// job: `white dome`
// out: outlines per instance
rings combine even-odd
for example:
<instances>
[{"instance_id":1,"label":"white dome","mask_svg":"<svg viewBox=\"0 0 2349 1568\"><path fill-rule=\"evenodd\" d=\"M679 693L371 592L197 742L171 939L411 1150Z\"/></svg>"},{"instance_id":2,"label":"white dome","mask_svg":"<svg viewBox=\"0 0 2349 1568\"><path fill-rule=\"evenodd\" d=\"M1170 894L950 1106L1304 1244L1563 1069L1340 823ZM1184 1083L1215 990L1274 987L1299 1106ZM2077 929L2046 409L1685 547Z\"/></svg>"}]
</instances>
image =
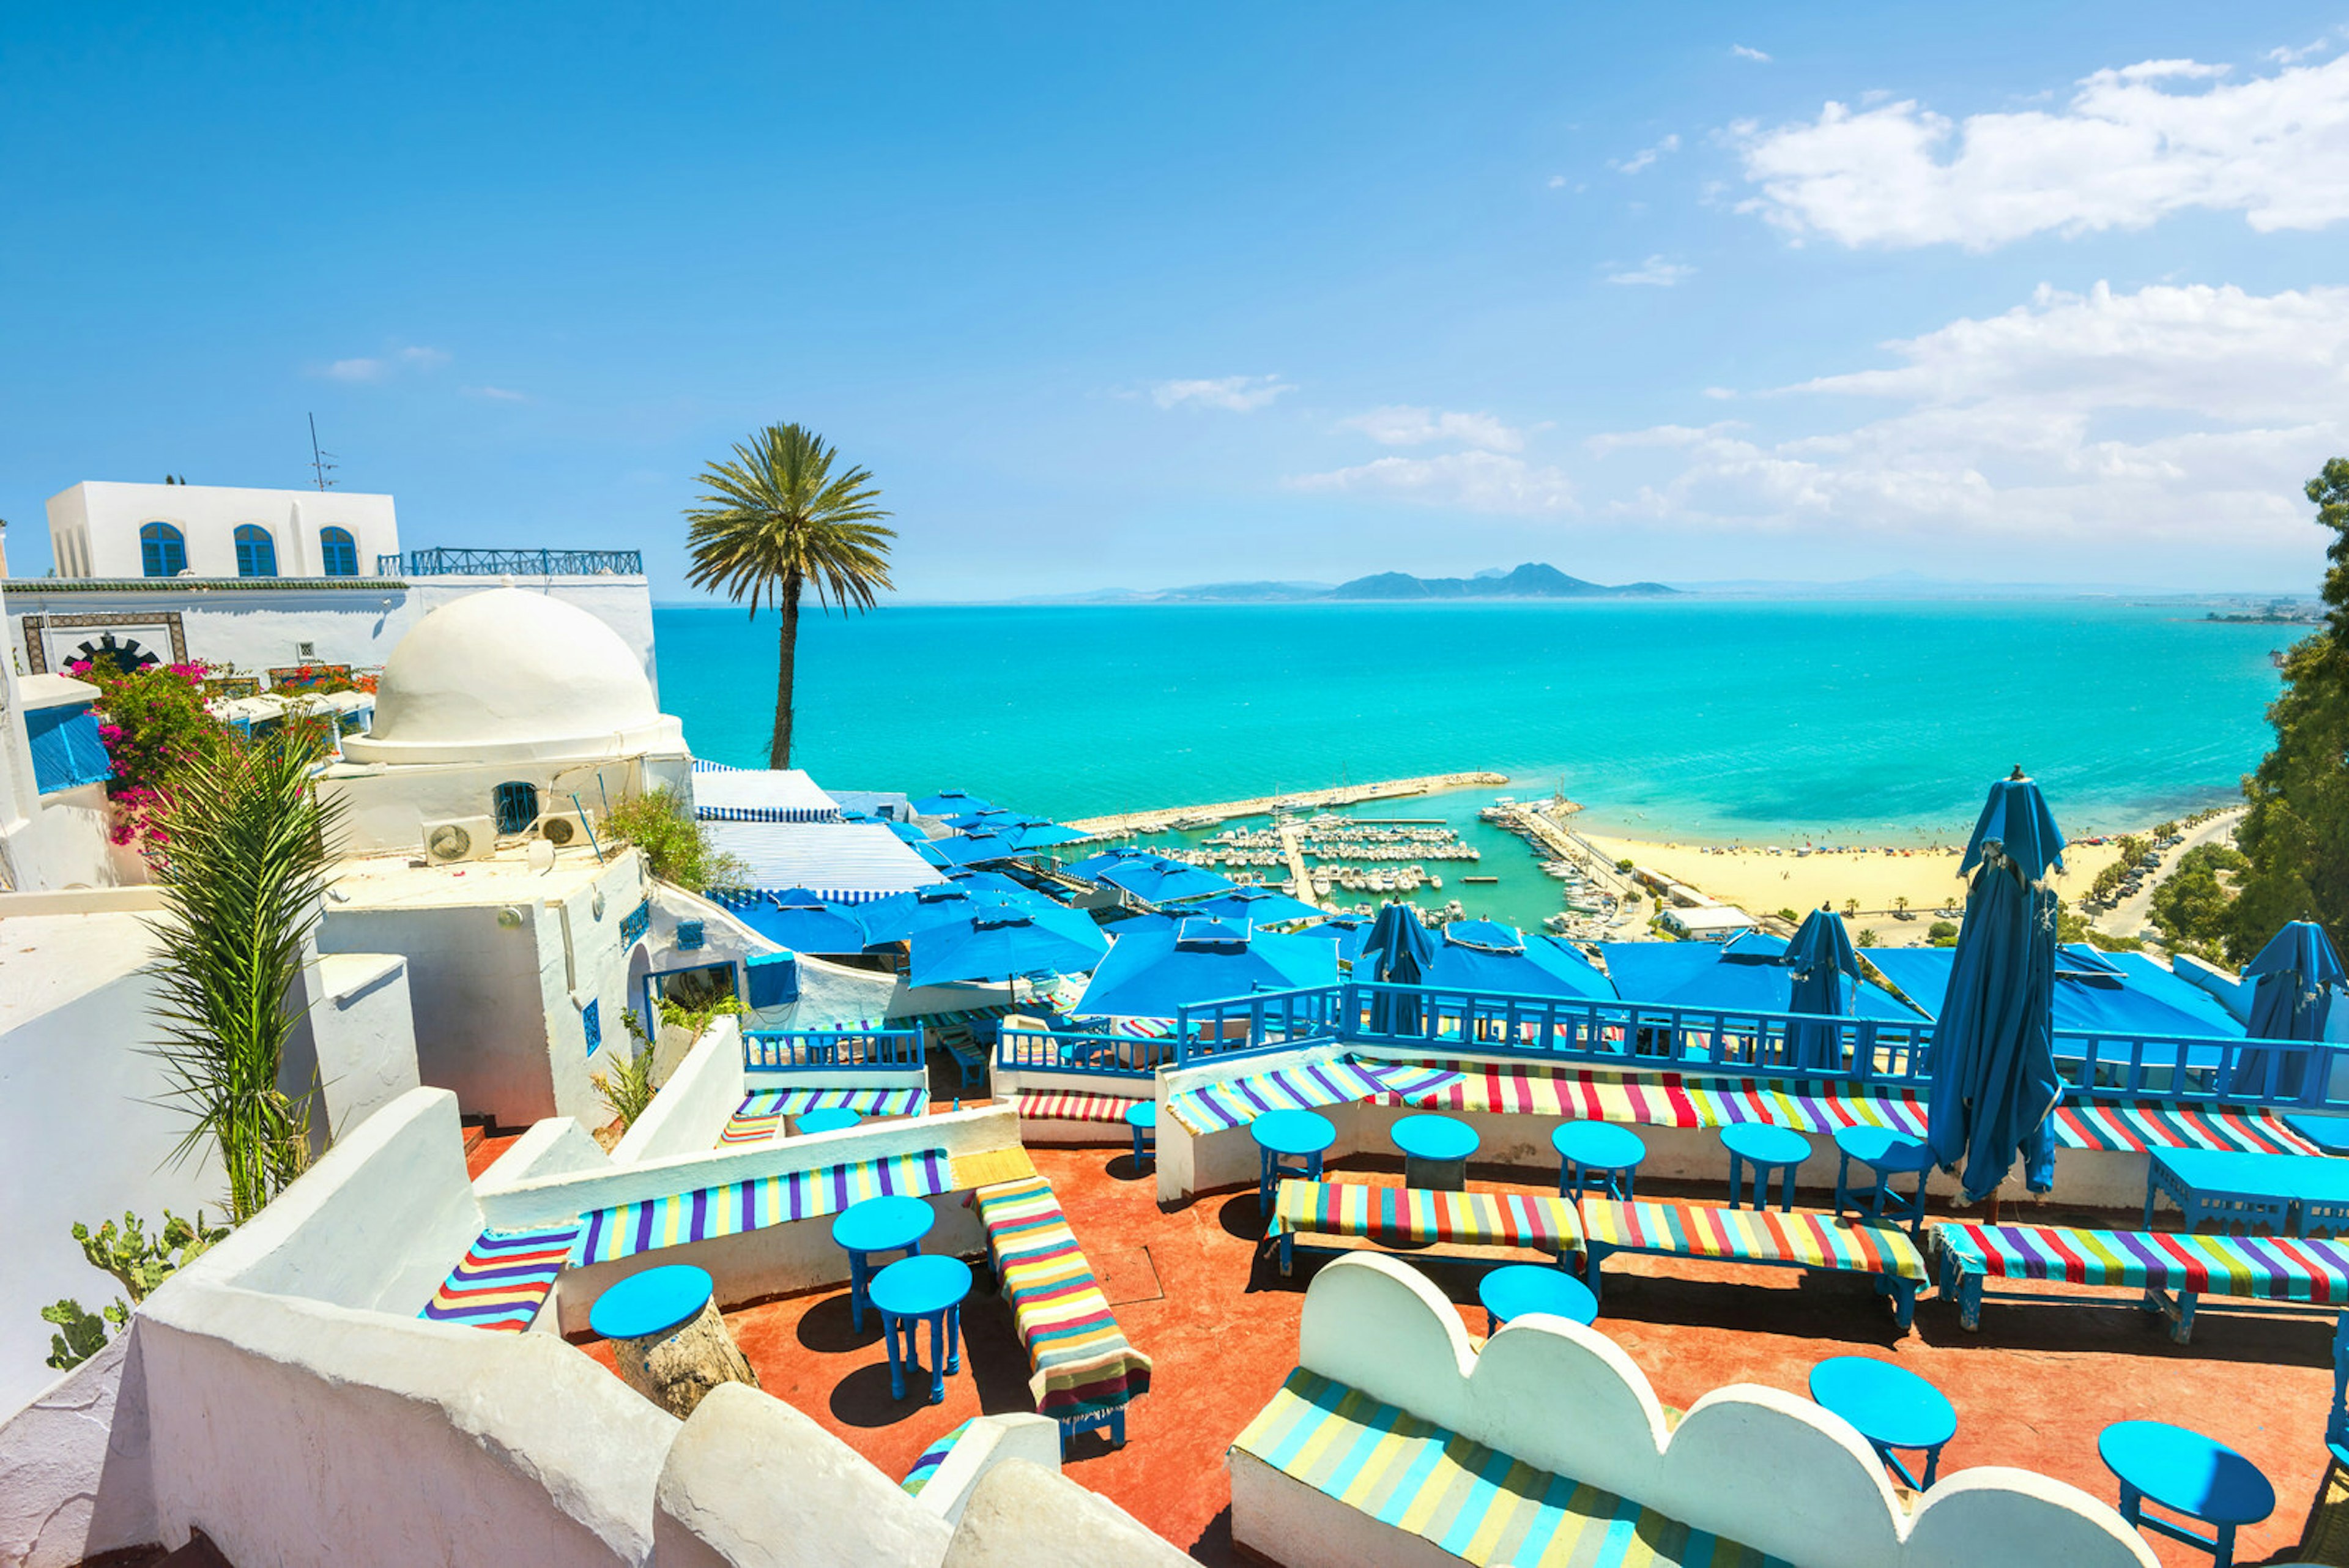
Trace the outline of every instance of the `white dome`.
<instances>
[{"instance_id":1,"label":"white dome","mask_svg":"<svg viewBox=\"0 0 2349 1568\"><path fill-rule=\"evenodd\" d=\"M605 757L683 749L679 722L658 712L649 681L622 639L593 615L546 595L502 587L456 599L423 617L393 649L378 683L372 732L345 740L344 753L355 763L450 763Z\"/></svg>"}]
</instances>

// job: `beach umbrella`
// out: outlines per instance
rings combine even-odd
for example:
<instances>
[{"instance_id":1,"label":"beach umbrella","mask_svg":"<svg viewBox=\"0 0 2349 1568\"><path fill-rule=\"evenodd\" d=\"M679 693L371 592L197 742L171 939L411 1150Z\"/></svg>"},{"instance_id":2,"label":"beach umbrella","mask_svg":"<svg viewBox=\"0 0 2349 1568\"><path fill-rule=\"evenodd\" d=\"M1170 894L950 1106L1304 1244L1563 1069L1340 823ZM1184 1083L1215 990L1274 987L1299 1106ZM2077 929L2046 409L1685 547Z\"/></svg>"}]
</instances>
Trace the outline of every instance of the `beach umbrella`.
<instances>
[{"instance_id":1,"label":"beach umbrella","mask_svg":"<svg viewBox=\"0 0 2349 1568\"><path fill-rule=\"evenodd\" d=\"M946 863L957 866L978 865L1011 858L1019 853L1019 846L1009 837L993 831L953 836L932 841L928 846L943 857Z\"/></svg>"},{"instance_id":2,"label":"beach umbrella","mask_svg":"<svg viewBox=\"0 0 2349 1568\"><path fill-rule=\"evenodd\" d=\"M999 904L971 907L957 919L918 930L910 940L912 957L907 980L914 986L1010 980L1025 975L1081 973L1094 967L1108 950L1110 943L1086 912L1053 906L1036 908Z\"/></svg>"},{"instance_id":3,"label":"beach umbrella","mask_svg":"<svg viewBox=\"0 0 2349 1568\"><path fill-rule=\"evenodd\" d=\"M891 820L884 824L893 835L904 842L915 845L921 845L928 842L929 836L920 827L913 824Z\"/></svg>"},{"instance_id":4,"label":"beach umbrella","mask_svg":"<svg viewBox=\"0 0 2349 1568\"><path fill-rule=\"evenodd\" d=\"M1937 1164L1960 1173L1964 1203L1990 1197L2020 1157L2029 1189L2043 1193L2052 1189L2054 1146L2051 1115L2063 1087L2053 1050L2053 992L2056 962L2056 896L2045 878L2049 867L2060 867L2064 839L2040 792L2020 769L1993 785L1961 864L1960 874L1972 876L1947 991L1933 1033L1928 1141Z\"/></svg>"},{"instance_id":5,"label":"beach umbrella","mask_svg":"<svg viewBox=\"0 0 2349 1568\"><path fill-rule=\"evenodd\" d=\"M1228 891L1185 902L1178 907L1181 911L1205 913L1219 919L1243 920L1258 927L1323 919L1324 910L1271 888L1237 887Z\"/></svg>"},{"instance_id":6,"label":"beach umbrella","mask_svg":"<svg viewBox=\"0 0 2349 1568\"><path fill-rule=\"evenodd\" d=\"M1098 883L1107 883L1151 903L1163 904L1229 891L1237 886L1229 877L1145 850L1123 849L1090 857L1065 868L1068 875Z\"/></svg>"},{"instance_id":7,"label":"beach umbrella","mask_svg":"<svg viewBox=\"0 0 2349 1568\"><path fill-rule=\"evenodd\" d=\"M1616 989L1590 962L1570 946L1539 932L1528 938L1515 927L1485 919L1455 920L1445 927L1423 971L1423 984L1432 987L1498 995L1616 999Z\"/></svg>"},{"instance_id":8,"label":"beach umbrella","mask_svg":"<svg viewBox=\"0 0 2349 1568\"><path fill-rule=\"evenodd\" d=\"M947 882L894 895L856 907L855 915L867 946L913 940L923 931L968 920L980 910L1028 908L1032 902L1056 908L1020 888L1009 893L990 887L974 887L962 882Z\"/></svg>"},{"instance_id":9,"label":"beach umbrella","mask_svg":"<svg viewBox=\"0 0 2349 1568\"><path fill-rule=\"evenodd\" d=\"M2349 978L2323 929L2313 921L2296 920L2284 924L2241 972L2246 980L2255 980L2247 1032L2252 1038L2313 1043L2323 1040L2335 992ZM2231 1086L2236 1093L2261 1094L2278 1100L2297 1098L2304 1088L2305 1059L2295 1054L2245 1052Z\"/></svg>"},{"instance_id":10,"label":"beach umbrella","mask_svg":"<svg viewBox=\"0 0 2349 1568\"><path fill-rule=\"evenodd\" d=\"M1790 971L1786 1012L1840 1017L1854 1011L1844 981L1847 975L1856 992L1860 978L1858 961L1842 919L1826 906L1807 915L1780 961ZM1788 1029L1787 1053L1790 1064L1797 1069L1826 1070L1840 1067L1839 1030L1832 1024L1795 1023Z\"/></svg>"},{"instance_id":11,"label":"beach umbrella","mask_svg":"<svg viewBox=\"0 0 2349 1568\"><path fill-rule=\"evenodd\" d=\"M1025 852L1081 841L1090 836L1080 831L1045 819L1009 814L994 819L987 829L1014 845L1019 851Z\"/></svg>"},{"instance_id":12,"label":"beach umbrella","mask_svg":"<svg viewBox=\"0 0 2349 1568\"><path fill-rule=\"evenodd\" d=\"M834 954L861 953L866 942L858 920L805 888L797 888L768 895L762 903L755 903L737 911L746 923L781 946L796 952Z\"/></svg>"},{"instance_id":13,"label":"beach umbrella","mask_svg":"<svg viewBox=\"0 0 2349 1568\"><path fill-rule=\"evenodd\" d=\"M1245 925L1195 916L1170 924L1154 922L1140 929L1124 921L1075 1006L1076 1015L1173 1019L1182 1005L1245 996L1257 991L1299 989L1336 984L1336 953L1332 942L1311 935L1257 932Z\"/></svg>"},{"instance_id":14,"label":"beach umbrella","mask_svg":"<svg viewBox=\"0 0 2349 1568\"><path fill-rule=\"evenodd\" d=\"M943 818L967 815L992 809L992 804L962 789L945 789L914 803L914 811L919 815Z\"/></svg>"},{"instance_id":15,"label":"beach umbrella","mask_svg":"<svg viewBox=\"0 0 2349 1568\"><path fill-rule=\"evenodd\" d=\"M1426 969L1434 958L1436 945L1413 907L1391 901L1381 909L1355 961L1358 977L1381 984L1416 986L1425 983ZM1372 999L1370 1027L1381 1033L1417 1033L1421 1025L1418 999L1381 992Z\"/></svg>"},{"instance_id":16,"label":"beach umbrella","mask_svg":"<svg viewBox=\"0 0 2349 1568\"><path fill-rule=\"evenodd\" d=\"M1328 918L1304 929L1301 934L1327 939L1334 941L1339 961L1341 965L1350 966L1358 961L1374 924L1371 919L1357 915L1343 915Z\"/></svg>"}]
</instances>

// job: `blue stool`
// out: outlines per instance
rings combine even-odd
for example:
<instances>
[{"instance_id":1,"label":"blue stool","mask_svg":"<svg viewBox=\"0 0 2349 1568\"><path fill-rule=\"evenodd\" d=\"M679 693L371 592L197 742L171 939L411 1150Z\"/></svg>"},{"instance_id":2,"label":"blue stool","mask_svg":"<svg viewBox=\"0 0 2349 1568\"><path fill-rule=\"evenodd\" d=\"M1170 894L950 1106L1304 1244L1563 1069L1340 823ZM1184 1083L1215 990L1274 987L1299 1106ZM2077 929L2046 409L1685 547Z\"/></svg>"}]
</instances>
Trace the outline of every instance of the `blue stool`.
<instances>
[{"instance_id":1,"label":"blue stool","mask_svg":"<svg viewBox=\"0 0 2349 1568\"><path fill-rule=\"evenodd\" d=\"M1260 1115L1248 1124L1260 1153L1259 1209L1261 1214L1271 1213L1277 1181L1286 1175L1319 1181L1323 1169L1323 1153L1335 1140L1334 1127L1328 1119L1313 1112L1302 1110L1277 1110ZM1301 1161L1294 1166L1284 1162L1290 1158Z\"/></svg>"},{"instance_id":2,"label":"blue stool","mask_svg":"<svg viewBox=\"0 0 2349 1568\"><path fill-rule=\"evenodd\" d=\"M1158 1104L1154 1100L1138 1102L1129 1106L1123 1117L1132 1131L1133 1161L1138 1169L1146 1158L1154 1162Z\"/></svg>"},{"instance_id":3,"label":"blue stool","mask_svg":"<svg viewBox=\"0 0 2349 1568\"><path fill-rule=\"evenodd\" d=\"M1596 1320L1598 1301L1587 1284L1574 1274L1556 1266L1511 1264L1489 1271L1479 1282L1478 1296L1487 1314L1488 1337L1504 1323L1528 1313L1549 1313L1588 1326Z\"/></svg>"},{"instance_id":4,"label":"blue stool","mask_svg":"<svg viewBox=\"0 0 2349 1568\"><path fill-rule=\"evenodd\" d=\"M1839 1219L1847 1208L1877 1217L1909 1220L1912 1236L1920 1231L1924 1220L1926 1182L1933 1162L1930 1149L1923 1142L1884 1127L1863 1127L1841 1128L1834 1137L1839 1156L1834 1210ZM1855 1163L1874 1174L1873 1186L1865 1191L1852 1190L1847 1182L1849 1167ZM1914 1193L1904 1199L1892 1185L1894 1176L1913 1174L1917 1179Z\"/></svg>"},{"instance_id":5,"label":"blue stool","mask_svg":"<svg viewBox=\"0 0 2349 1568\"><path fill-rule=\"evenodd\" d=\"M798 1134L804 1135L844 1129L860 1126L863 1118L860 1113L842 1107L827 1107L808 1111L795 1119L795 1129Z\"/></svg>"},{"instance_id":6,"label":"blue stool","mask_svg":"<svg viewBox=\"0 0 2349 1568\"><path fill-rule=\"evenodd\" d=\"M2106 1427L2097 1442L2100 1458L2119 1481L2119 1511L2131 1524L2212 1552L2217 1568L2230 1568L2236 1531L2241 1525L2258 1522L2271 1514L2276 1501L2271 1483L2248 1459L2217 1441L2178 1427L2154 1421L2124 1421ZM2142 1503L2149 1501L2196 1521L2214 1526L2209 1537L2168 1521L2142 1515Z\"/></svg>"},{"instance_id":7,"label":"blue stool","mask_svg":"<svg viewBox=\"0 0 2349 1568\"><path fill-rule=\"evenodd\" d=\"M920 1241L933 1229L936 1215L928 1203L908 1196L894 1195L867 1199L851 1206L834 1220L832 1228L833 1240L847 1252L851 1268L852 1328L861 1333L863 1312L868 1294L872 1253L902 1251L909 1257L920 1255Z\"/></svg>"},{"instance_id":8,"label":"blue stool","mask_svg":"<svg viewBox=\"0 0 2349 1568\"><path fill-rule=\"evenodd\" d=\"M1796 1169L1812 1153L1808 1139L1799 1133L1767 1123L1738 1123L1723 1129L1720 1137L1730 1156L1730 1208L1740 1208L1744 1163L1755 1166L1755 1210L1766 1209L1772 1171L1784 1169L1782 1210L1792 1210Z\"/></svg>"},{"instance_id":9,"label":"blue stool","mask_svg":"<svg viewBox=\"0 0 2349 1568\"><path fill-rule=\"evenodd\" d=\"M932 1331L932 1381L928 1403L943 1402L945 1375L959 1370L959 1307L971 1288L973 1276L968 1264L956 1258L932 1253L911 1257L888 1264L871 1281L870 1298L882 1318L894 1399L905 1398L905 1366L915 1359L918 1324L928 1321ZM905 1335L901 1360L898 1340L900 1331Z\"/></svg>"},{"instance_id":10,"label":"blue stool","mask_svg":"<svg viewBox=\"0 0 2349 1568\"><path fill-rule=\"evenodd\" d=\"M1630 1129L1602 1121L1575 1120L1564 1123L1550 1135L1553 1147L1561 1158L1560 1197L1574 1196L1592 1188L1614 1199L1627 1202L1632 1199L1637 1169L1647 1153L1642 1140Z\"/></svg>"},{"instance_id":11,"label":"blue stool","mask_svg":"<svg viewBox=\"0 0 2349 1568\"><path fill-rule=\"evenodd\" d=\"M1912 1490L1924 1490L1933 1485L1942 1448L1954 1435L1957 1417L1948 1399L1924 1379L1888 1362L1865 1357L1841 1356L1817 1364L1809 1376L1812 1400L1846 1420L1867 1439L1883 1462ZM1921 1480L1893 1453L1896 1449L1923 1450L1925 1459Z\"/></svg>"},{"instance_id":12,"label":"blue stool","mask_svg":"<svg viewBox=\"0 0 2349 1568\"><path fill-rule=\"evenodd\" d=\"M1405 1157L1404 1184L1409 1189L1464 1191L1466 1161L1481 1144L1479 1135L1465 1123L1448 1116L1426 1114L1406 1116L1395 1123L1390 1135L1394 1145Z\"/></svg>"}]
</instances>

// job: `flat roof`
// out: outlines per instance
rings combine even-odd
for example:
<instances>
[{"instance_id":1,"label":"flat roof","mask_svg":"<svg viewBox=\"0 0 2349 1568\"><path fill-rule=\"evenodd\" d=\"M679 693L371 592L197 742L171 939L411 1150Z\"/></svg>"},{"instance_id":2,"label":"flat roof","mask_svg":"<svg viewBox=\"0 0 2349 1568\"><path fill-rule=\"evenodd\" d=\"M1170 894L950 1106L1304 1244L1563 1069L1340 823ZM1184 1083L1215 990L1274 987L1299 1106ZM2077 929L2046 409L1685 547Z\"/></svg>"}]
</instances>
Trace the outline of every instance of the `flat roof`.
<instances>
[{"instance_id":1,"label":"flat roof","mask_svg":"<svg viewBox=\"0 0 2349 1568\"><path fill-rule=\"evenodd\" d=\"M0 914L0 1031L13 1029L143 969L159 955L161 946L150 922L156 914L117 910L88 913Z\"/></svg>"},{"instance_id":2,"label":"flat roof","mask_svg":"<svg viewBox=\"0 0 2349 1568\"><path fill-rule=\"evenodd\" d=\"M607 848L602 860L585 845L556 849L553 867L541 871L529 865L526 846L517 844L500 849L490 858L432 866L409 851L350 857L336 862L332 869L334 891L343 897L330 899L329 909L450 908L569 898L598 881L622 852Z\"/></svg>"}]
</instances>

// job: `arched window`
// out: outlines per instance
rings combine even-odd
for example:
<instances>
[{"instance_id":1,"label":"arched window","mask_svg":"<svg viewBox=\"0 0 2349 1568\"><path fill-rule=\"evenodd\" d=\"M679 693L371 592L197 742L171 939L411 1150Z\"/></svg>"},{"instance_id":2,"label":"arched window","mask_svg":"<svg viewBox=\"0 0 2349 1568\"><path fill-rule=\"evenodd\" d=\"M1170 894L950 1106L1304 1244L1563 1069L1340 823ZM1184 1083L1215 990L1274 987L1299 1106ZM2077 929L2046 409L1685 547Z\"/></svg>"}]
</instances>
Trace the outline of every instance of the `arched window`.
<instances>
[{"instance_id":1,"label":"arched window","mask_svg":"<svg viewBox=\"0 0 2349 1568\"><path fill-rule=\"evenodd\" d=\"M322 575L331 577L339 576L353 577L359 576L358 558L354 536L344 528L330 526L320 530Z\"/></svg>"},{"instance_id":2,"label":"arched window","mask_svg":"<svg viewBox=\"0 0 2349 1568\"><path fill-rule=\"evenodd\" d=\"M234 538L238 574L239 577L275 577L277 574L273 535L262 526L248 524L235 528Z\"/></svg>"},{"instance_id":3,"label":"arched window","mask_svg":"<svg viewBox=\"0 0 2349 1568\"><path fill-rule=\"evenodd\" d=\"M166 523L153 522L143 526L140 532L142 571L146 577L175 577L187 568L184 537L181 530Z\"/></svg>"},{"instance_id":4,"label":"arched window","mask_svg":"<svg viewBox=\"0 0 2349 1568\"><path fill-rule=\"evenodd\" d=\"M507 782L495 786L493 793L493 809L498 832L509 834L527 832L539 817L539 795L535 785L526 782Z\"/></svg>"}]
</instances>

